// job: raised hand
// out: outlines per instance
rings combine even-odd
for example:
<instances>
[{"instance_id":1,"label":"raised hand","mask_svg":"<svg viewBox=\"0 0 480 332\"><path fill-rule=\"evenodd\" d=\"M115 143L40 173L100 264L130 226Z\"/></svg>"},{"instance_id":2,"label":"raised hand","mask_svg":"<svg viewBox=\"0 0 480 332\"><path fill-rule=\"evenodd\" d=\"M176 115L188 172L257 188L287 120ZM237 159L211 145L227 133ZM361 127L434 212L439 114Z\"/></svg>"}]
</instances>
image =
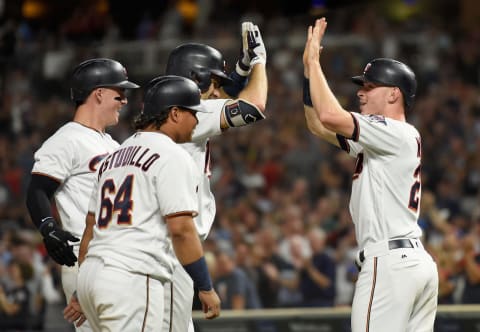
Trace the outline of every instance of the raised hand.
<instances>
[{"instance_id":1,"label":"raised hand","mask_svg":"<svg viewBox=\"0 0 480 332\"><path fill-rule=\"evenodd\" d=\"M267 55L265 46L259 29L255 24L252 30L248 30L246 38L247 38L248 49L248 53L250 60L250 65L253 67L256 63L266 64Z\"/></svg>"},{"instance_id":2,"label":"raised hand","mask_svg":"<svg viewBox=\"0 0 480 332\"><path fill-rule=\"evenodd\" d=\"M304 75L308 80L309 76L309 69L308 62L310 45L312 37L312 30L313 30L312 26L309 26L307 30L307 39L305 45L303 56L304 71Z\"/></svg>"},{"instance_id":3,"label":"raised hand","mask_svg":"<svg viewBox=\"0 0 480 332\"><path fill-rule=\"evenodd\" d=\"M307 55L307 60L311 63L315 63L319 61L320 54L323 49L321 45L323 38L327 25L326 18L320 18L322 19L317 19L311 33L311 38L309 38L309 42L307 41L308 46ZM311 26L308 30L310 31Z\"/></svg>"},{"instance_id":4,"label":"raised hand","mask_svg":"<svg viewBox=\"0 0 480 332\"><path fill-rule=\"evenodd\" d=\"M244 76L248 76L252 68L255 64L260 63L266 64L266 51L265 47L259 28L251 22L242 22L242 45L239 59L236 65L236 71L239 75Z\"/></svg>"}]
</instances>

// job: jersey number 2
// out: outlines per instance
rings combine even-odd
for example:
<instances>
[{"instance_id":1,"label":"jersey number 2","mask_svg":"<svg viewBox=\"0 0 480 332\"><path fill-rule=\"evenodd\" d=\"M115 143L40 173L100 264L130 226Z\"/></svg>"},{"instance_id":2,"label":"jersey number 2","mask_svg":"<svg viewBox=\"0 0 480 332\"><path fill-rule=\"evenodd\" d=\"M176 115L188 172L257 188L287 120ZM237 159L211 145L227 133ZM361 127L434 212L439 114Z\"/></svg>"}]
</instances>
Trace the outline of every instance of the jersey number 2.
<instances>
[{"instance_id":1,"label":"jersey number 2","mask_svg":"<svg viewBox=\"0 0 480 332\"><path fill-rule=\"evenodd\" d=\"M104 183L101 189L101 204L100 211L97 222L99 228L104 228L108 226L112 219L113 214L118 211L117 220L117 224L131 224L131 211L133 204L131 197L132 193L133 175L128 175L120 186L117 192L117 190L113 179L107 179Z\"/></svg>"},{"instance_id":2,"label":"jersey number 2","mask_svg":"<svg viewBox=\"0 0 480 332\"><path fill-rule=\"evenodd\" d=\"M416 179L414 183L411 188L410 194L409 203L408 207L412 210L416 212L418 210L419 200L419 194L421 187L420 179L421 177L421 165L420 165L415 169L414 174L414 178Z\"/></svg>"}]
</instances>

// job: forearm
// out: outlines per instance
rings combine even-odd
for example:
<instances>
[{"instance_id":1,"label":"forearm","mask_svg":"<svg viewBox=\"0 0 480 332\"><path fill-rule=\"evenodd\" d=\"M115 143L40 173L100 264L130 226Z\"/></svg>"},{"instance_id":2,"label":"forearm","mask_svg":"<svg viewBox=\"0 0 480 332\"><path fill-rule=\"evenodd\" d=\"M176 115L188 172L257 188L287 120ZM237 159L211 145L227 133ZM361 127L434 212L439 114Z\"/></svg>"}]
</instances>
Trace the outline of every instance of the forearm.
<instances>
[{"instance_id":1,"label":"forearm","mask_svg":"<svg viewBox=\"0 0 480 332\"><path fill-rule=\"evenodd\" d=\"M95 223L95 215L90 213L87 215L86 222L86 226L84 230L80 244L78 262L79 265L81 265L85 258L88 250L88 246L90 242L93 237L93 230Z\"/></svg>"},{"instance_id":2,"label":"forearm","mask_svg":"<svg viewBox=\"0 0 480 332\"><path fill-rule=\"evenodd\" d=\"M331 90L324 75L319 62L315 63L309 62L309 69L310 91L313 107L318 118L325 128L346 137L351 137L354 127L354 126L350 113L344 110Z\"/></svg>"},{"instance_id":3,"label":"forearm","mask_svg":"<svg viewBox=\"0 0 480 332\"><path fill-rule=\"evenodd\" d=\"M203 257L203 248L200 240L191 214L181 214L183 215L167 216L166 219L167 227L171 238L173 247L178 260L182 265L186 265L196 261L202 257Z\"/></svg>"},{"instance_id":4,"label":"forearm","mask_svg":"<svg viewBox=\"0 0 480 332\"><path fill-rule=\"evenodd\" d=\"M259 63L254 65L250 74L249 80L245 88L238 94L238 99L243 99L253 104L258 107L261 112L265 111L266 104L268 91L268 81L266 73L266 69L265 64Z\"/></svg>"},{"instance_id":5,"label":"forearm","mask_svg":"<svg viewBox=\"0 0 480 332\"><path fill-rule=\"evenodd\" d=\"M39 228L43 221L52 216L51 201L54 193L60 184L52 179L46 176L35 174L33 174L27 190L26 200L26 204L33 223Z\"/></svg>"},{"instance_id":6,"label":"forearm","mask_svg":"<svg viewBox=\"0 0 480 332\"><path fill-rule=\"evenodd\" d=\"M309 130L313 135L317 136L334 145L339 147L339 143L336 137L335 133L325 128L319 119L314 109L311 107L304 105L304 109L305 113L306 123Z\"/></svg>"},{"instance_id":7,"label":"forearm","mask_svg":"<svg viewBox=\"0 0 480 332\"><path fill-rule=\"evenodd\" d=\"M172 235L172 243L177 257L179 261L182 265L186 265L196 261L202 257L203 257L203 249L199 237L194 227L193 230L189 230L182 234Z\"/></svg>"}]
</instances>

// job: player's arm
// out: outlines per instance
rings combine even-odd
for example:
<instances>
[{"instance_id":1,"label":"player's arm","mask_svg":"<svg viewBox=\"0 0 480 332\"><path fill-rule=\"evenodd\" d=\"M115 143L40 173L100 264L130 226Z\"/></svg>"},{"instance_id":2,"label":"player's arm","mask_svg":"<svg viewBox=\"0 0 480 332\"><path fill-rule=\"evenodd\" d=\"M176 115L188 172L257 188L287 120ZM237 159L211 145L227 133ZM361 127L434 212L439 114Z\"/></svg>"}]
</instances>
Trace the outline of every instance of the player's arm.
<instances>
[{"instance_id":1,"label":"player's arm","mask_svg":"<svg viewBox=\"0 0 480 332\"><path fill-rule=\"evenodd\" d=\"M252 71L252 68L259 64L266 65L266 51L259 28L251 22L243 22L241 26L241 41L240 54L235 66L235 70L232 71L229 76L232 80L232 83L222 87L221 92L222 93L221 98L228 99L233 99L238 98L239 94L246 86Z\"/></svg>"},{"instance_id":2,"label":"player's arm","mask_svg":"<svg viewBox=\"0 0 480 332\"><path fill-rule=\"evenodd\" d=\"M239 76L248 74L248 82L244 88L238 92L238 99L233 101L232 104L237 104L238 107L225 108L221 121L221 128L224 129L231 127L237 127L247 125L265 118L264 113L266 105L268 90L268 83L266 71L266 51L261 34L258 27L250 22L244 22L242 25L242 30L243 50L242 57L237 63L236 70ZM239 63L245 63L249 71L242 72L239 68ZM229 95L236 95L237 91L230 92Z\"/></svg>"},{"instance_id":3,"label":"player's arm","mask_svg":"<svg viewBox=\"0 0 480 332\"><path fill-rule=\"evenodd\" d=\"M310 132L315 135L332 144L338 147L340 147L336 134L332 131L325 128L318 118L318 117L313 107L308 106L304 104L304 108L307 126Z\"/></svg>"},{"instance_id":4,"label":"player's arm","mask_svg":"<svg viewBox=\"0 0 480 332\"><path fill-rule=\"evenodd\" d=\"M88 246L90 242L93 237L93 229L96 222L95 221L95 217L94 213L90 212L87 214L86 221L86 225L83 233L82 236L80 244L78 262L79 266L81 265L85 258L88 250Z\"/></svg>"},{"instance_id":5,"label":"player's arm","mask_svg":"<svg viewBox=\"0 0 480 332\"><path fill-rule=\"evenodd\" d=\"M320 45L327 25L326 20L323 18L316 21L313 29L310 25L308 29L308 35L304 55L304 64L306 64L308 75L311 99L314 111L322 125L327 129L348 138L352 137L355 129L355 123L350 113L342 108L340 104L329 87L319 62L319 58L323 47Z\"/></svg>"},{"instance_id":6,"label":"player's arm","mask_svg":"<svg viewBox=\"0 0 480 332\"><path fill-rule=\"evenodd\" d=\"M206 314L206 318L211 319L220 315L220 299L213 288L207 265L203 253L203 249L194 224L192 214L177 214L165 217L168 229L171 236L173 247L176 255L185 270L191 277L196 288L199 289L199 296L203 306L203 310Z\"/></svg>"},{"instance_id":7,"label":"player's arm","mask_svg":"<svg viewBox=\"0 0 480 332\"><path fill-rule=\"evenodd\" d=\"M326 128L325 127L320 120L315 109L314 110L313 106L310 89L310 83L309 79L310 71L309 67L308 58L311 36L311 29L309 29L309 33L306 44L303 56L304 70L303 95L303 99L304 109L307 127L311 133L320 138L340 148L340 145L337 138L336 133Z\"/></svg>"},{"instance_id":8,"label":"player's arm","mask_svg":"<svg viewBox=\"0 0 480 332\"><path fill-rule=\"evenodd\" d=\"M32 174L30 183L27 189L26 202L27 207L32 220L39 230L43 237L44 243L48 253L58 264L73 266L77 260L69 241L76 242L80 240L66 231L62 230L56 221L53 217L53 213L51 207L51 200L55 192L60 185L60 182L48 176L40 174Z\"/></svg>"}]
</instances>

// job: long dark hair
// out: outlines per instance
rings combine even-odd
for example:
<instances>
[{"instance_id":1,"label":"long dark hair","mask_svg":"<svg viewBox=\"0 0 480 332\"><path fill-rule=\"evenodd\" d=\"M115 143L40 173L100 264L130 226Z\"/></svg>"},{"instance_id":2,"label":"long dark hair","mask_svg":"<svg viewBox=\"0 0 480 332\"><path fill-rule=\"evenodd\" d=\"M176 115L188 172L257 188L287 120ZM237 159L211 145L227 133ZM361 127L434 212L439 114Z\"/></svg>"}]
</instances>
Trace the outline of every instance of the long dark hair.
<instances>
[{"instance_id":1,"label":"long dark hair","mask_svg":"<svg viewBox=\"0 0 480 332\"><path fill-rule=\"evenodd\" d=\"M155 129L160 129L160 128L166 121L170 112L170 110L169 110L165 112L160 112L159 114L153 115L148 115L142 112L133 120L133 126L134 130L141 130L146 128L151 125L153 125Z\"/></svg>"}]
</instances>

